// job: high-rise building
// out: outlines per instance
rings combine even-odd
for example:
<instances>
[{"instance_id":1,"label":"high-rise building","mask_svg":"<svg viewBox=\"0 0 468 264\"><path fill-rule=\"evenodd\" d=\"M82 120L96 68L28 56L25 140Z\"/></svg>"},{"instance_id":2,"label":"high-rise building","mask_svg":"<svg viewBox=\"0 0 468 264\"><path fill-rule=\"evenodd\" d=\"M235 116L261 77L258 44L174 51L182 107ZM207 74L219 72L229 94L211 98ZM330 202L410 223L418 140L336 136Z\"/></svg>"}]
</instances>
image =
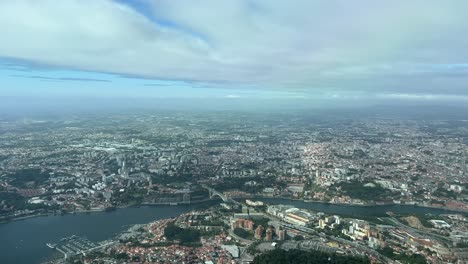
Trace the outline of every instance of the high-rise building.
<instances>
[{"instance_id":1,"label":"high-rise building","mask_svg":"<svg viewBox=\"0 0 468 264\"><path fill-rule=\"evenodd\" d=\"M278 236L278 240L282 241L285 240L286 236L286 230L282 229L280 226L276 232L277 236Z\"/></svg>"},{"instance_id":2,"label":"high-rise building","mask_svg":"<svg viewBox=\"0 0 468 264\"><path fill-rule=\"evenodd\" d=\"M240 221L239 221L240 219L233 218L230 220L231 228L232 229L239 228L240 226Z\"/></svg>"},{"instance_id":3,"label":"high-rise building","mask_svg":"<svg viewBox=\"0 0 468 264\"><path fill-rule=\"evenodd\" d=\"M272 241L273 231L274 230L270 227L268 227L266 231L266 235L265 240L268 241Z\"/></svg>"},{"instance_id":4,"label":"high-rise building","mask_svg":"<svg viewBox=\"0 0 468 264\"><path fill-rule=\"evenodd\" d=\"M147 179L149 186L150 190L153 186L152 183L152 181L151 177L147 177Z\"/></svg>"},{"instance_id":5,"label":"high-rise building","mask_svg":"<svg viewBox=\"0 0 468 264\"><path fill-rule=\"evenodd\" d=\"M238 228L242 228L248 230L253 230L253 227L254 223L250 220L246 219L235 219L231 221L231 228L233 229Z\"/></svg>"},{"instance_id":6,"label":"high-rise building","mask_svg":"<svg viewBox=\"0 0 468 264\"><path fill-rule=\"evenodd\" d=\"M340 225L341 224L341 220L339 216L335 215L334 216L334 221L336 225Z\"/></svg>"},{"instance_id":7,"label":"high-rise building","mask_svg":"<svg viewBox=\"0 0 468 264\"><path fill-rule=\"evenodd\" d=\"M245 220L244 223L244 229L249 230L253 230L254 223L252 222L254 221L249 220Z\"/></svg>"},{"instance_id":8,"label":"high-rise building","mask_svg":"<svg viewBox=\"0 0 468 264\"><path fill-rule=\"evenodd\" d=\"M322 230L323 229L326 227L326 223L324 219L319 219L319 226Z\"/></svg>"},{"instance_id":9,"label":"high-rise building","mask_svg":"<svg viewBox=\"0 0 468 264\"><path fill-rule=\"evenodd\" d=\"M257 239L261 239L262 238L264 229L262 225L260 225L256 228L254 237Z\"/></svg>"}]
</instances>

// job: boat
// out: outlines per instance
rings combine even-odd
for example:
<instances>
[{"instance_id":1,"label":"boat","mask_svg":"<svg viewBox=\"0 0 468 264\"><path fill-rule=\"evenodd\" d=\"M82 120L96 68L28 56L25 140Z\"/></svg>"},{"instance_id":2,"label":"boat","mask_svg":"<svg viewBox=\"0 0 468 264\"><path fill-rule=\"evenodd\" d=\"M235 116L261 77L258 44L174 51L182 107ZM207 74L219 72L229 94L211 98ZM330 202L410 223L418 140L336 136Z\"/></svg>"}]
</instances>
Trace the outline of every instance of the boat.
<instances>
[{"instance_id":1,"label":"boat","mask_svg":"<svg viewBox=\"0 0 468 264\"><path fill-rule=\"evenodd\" d=\"M49 248L54 249L57 245L53 243L48 243L46 244Z\"/></svg>"}]
</instances>

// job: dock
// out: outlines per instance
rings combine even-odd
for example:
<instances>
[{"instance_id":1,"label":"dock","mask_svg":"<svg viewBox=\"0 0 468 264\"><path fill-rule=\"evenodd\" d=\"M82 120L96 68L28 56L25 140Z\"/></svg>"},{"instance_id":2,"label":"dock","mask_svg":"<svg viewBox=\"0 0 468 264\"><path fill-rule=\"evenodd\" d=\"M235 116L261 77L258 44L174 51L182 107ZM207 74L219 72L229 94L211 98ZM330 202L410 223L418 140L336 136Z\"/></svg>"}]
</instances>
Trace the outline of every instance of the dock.
<instances>
[{"instance_id":1,"label":"dock","mask_svg":"<svg viewBox=\"0 0 468 264\"><path fill-rule=\"evenodd\" d=\"M98 243L93 242L84 237L77 236L73 234L72 236L63 238L59 242L53 243L48 243L46 244L49 248L54 249L63 254L64 259L81 254L85 255L85 254L103 247L111 245L116 242L109 241L105 241Z\"/></svg>"}]
</instances>

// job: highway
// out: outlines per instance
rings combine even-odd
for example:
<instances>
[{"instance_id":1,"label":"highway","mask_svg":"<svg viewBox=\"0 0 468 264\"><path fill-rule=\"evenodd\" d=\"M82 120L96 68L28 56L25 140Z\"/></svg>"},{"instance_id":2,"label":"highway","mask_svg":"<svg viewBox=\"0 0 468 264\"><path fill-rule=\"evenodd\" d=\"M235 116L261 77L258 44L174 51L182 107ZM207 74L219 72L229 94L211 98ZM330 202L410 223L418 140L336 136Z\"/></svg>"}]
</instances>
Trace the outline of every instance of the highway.
<instances>
[{"instance_id":1,"label":"highway","mask_svg":"<svg viewBox=\"0 0 468 264\"><path fill-rule=\"evenodd\" d=\"M228 231L229 235L233 237L235 239L247 245L248 245L254 242L254 241L246 239L243 238L238 236L234 233L232 229L229 228Z\"/></svg>"},{"instance_id":2,"label":"highway","mask_svg":"<svg viewBox=\"0 0 468 264\"><path fill-rule=\"evenodd\" d=\"M420 235L425 238L432 239L439 239L445 241L447 241L447 237L445 237L441 235L432 233L422 230L417 229L404 224L399 221L398 220L398 219L391 217L386 217L385 219L389 220L397 226L403 229L409 230Z\"/></svg>"}]
</instances>

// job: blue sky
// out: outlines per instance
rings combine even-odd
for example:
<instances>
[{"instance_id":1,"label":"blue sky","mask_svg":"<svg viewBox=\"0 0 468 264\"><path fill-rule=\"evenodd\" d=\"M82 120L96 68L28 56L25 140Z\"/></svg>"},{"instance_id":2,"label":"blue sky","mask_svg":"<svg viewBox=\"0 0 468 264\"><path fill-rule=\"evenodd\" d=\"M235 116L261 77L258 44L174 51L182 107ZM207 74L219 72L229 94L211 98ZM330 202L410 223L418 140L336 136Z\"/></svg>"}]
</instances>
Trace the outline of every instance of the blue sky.
<instances>
[{"instance_id":1,"label":"blue sky","mask_svg":"<svg viewBox=\"0 0 468 264\"><path fill-rule=\"evenodd\" d=\"M468 23L465 18L468 2L463 0L443 1L402 0L388 1L359 0L355 1L334 0L328 1L305 0L283 1L259 0L192 1L176 0L17 0L0 2L0 96L56 96L194 98L266 98L308 100L393 100L468 101Z\"/></svg>"}]
</instances>

